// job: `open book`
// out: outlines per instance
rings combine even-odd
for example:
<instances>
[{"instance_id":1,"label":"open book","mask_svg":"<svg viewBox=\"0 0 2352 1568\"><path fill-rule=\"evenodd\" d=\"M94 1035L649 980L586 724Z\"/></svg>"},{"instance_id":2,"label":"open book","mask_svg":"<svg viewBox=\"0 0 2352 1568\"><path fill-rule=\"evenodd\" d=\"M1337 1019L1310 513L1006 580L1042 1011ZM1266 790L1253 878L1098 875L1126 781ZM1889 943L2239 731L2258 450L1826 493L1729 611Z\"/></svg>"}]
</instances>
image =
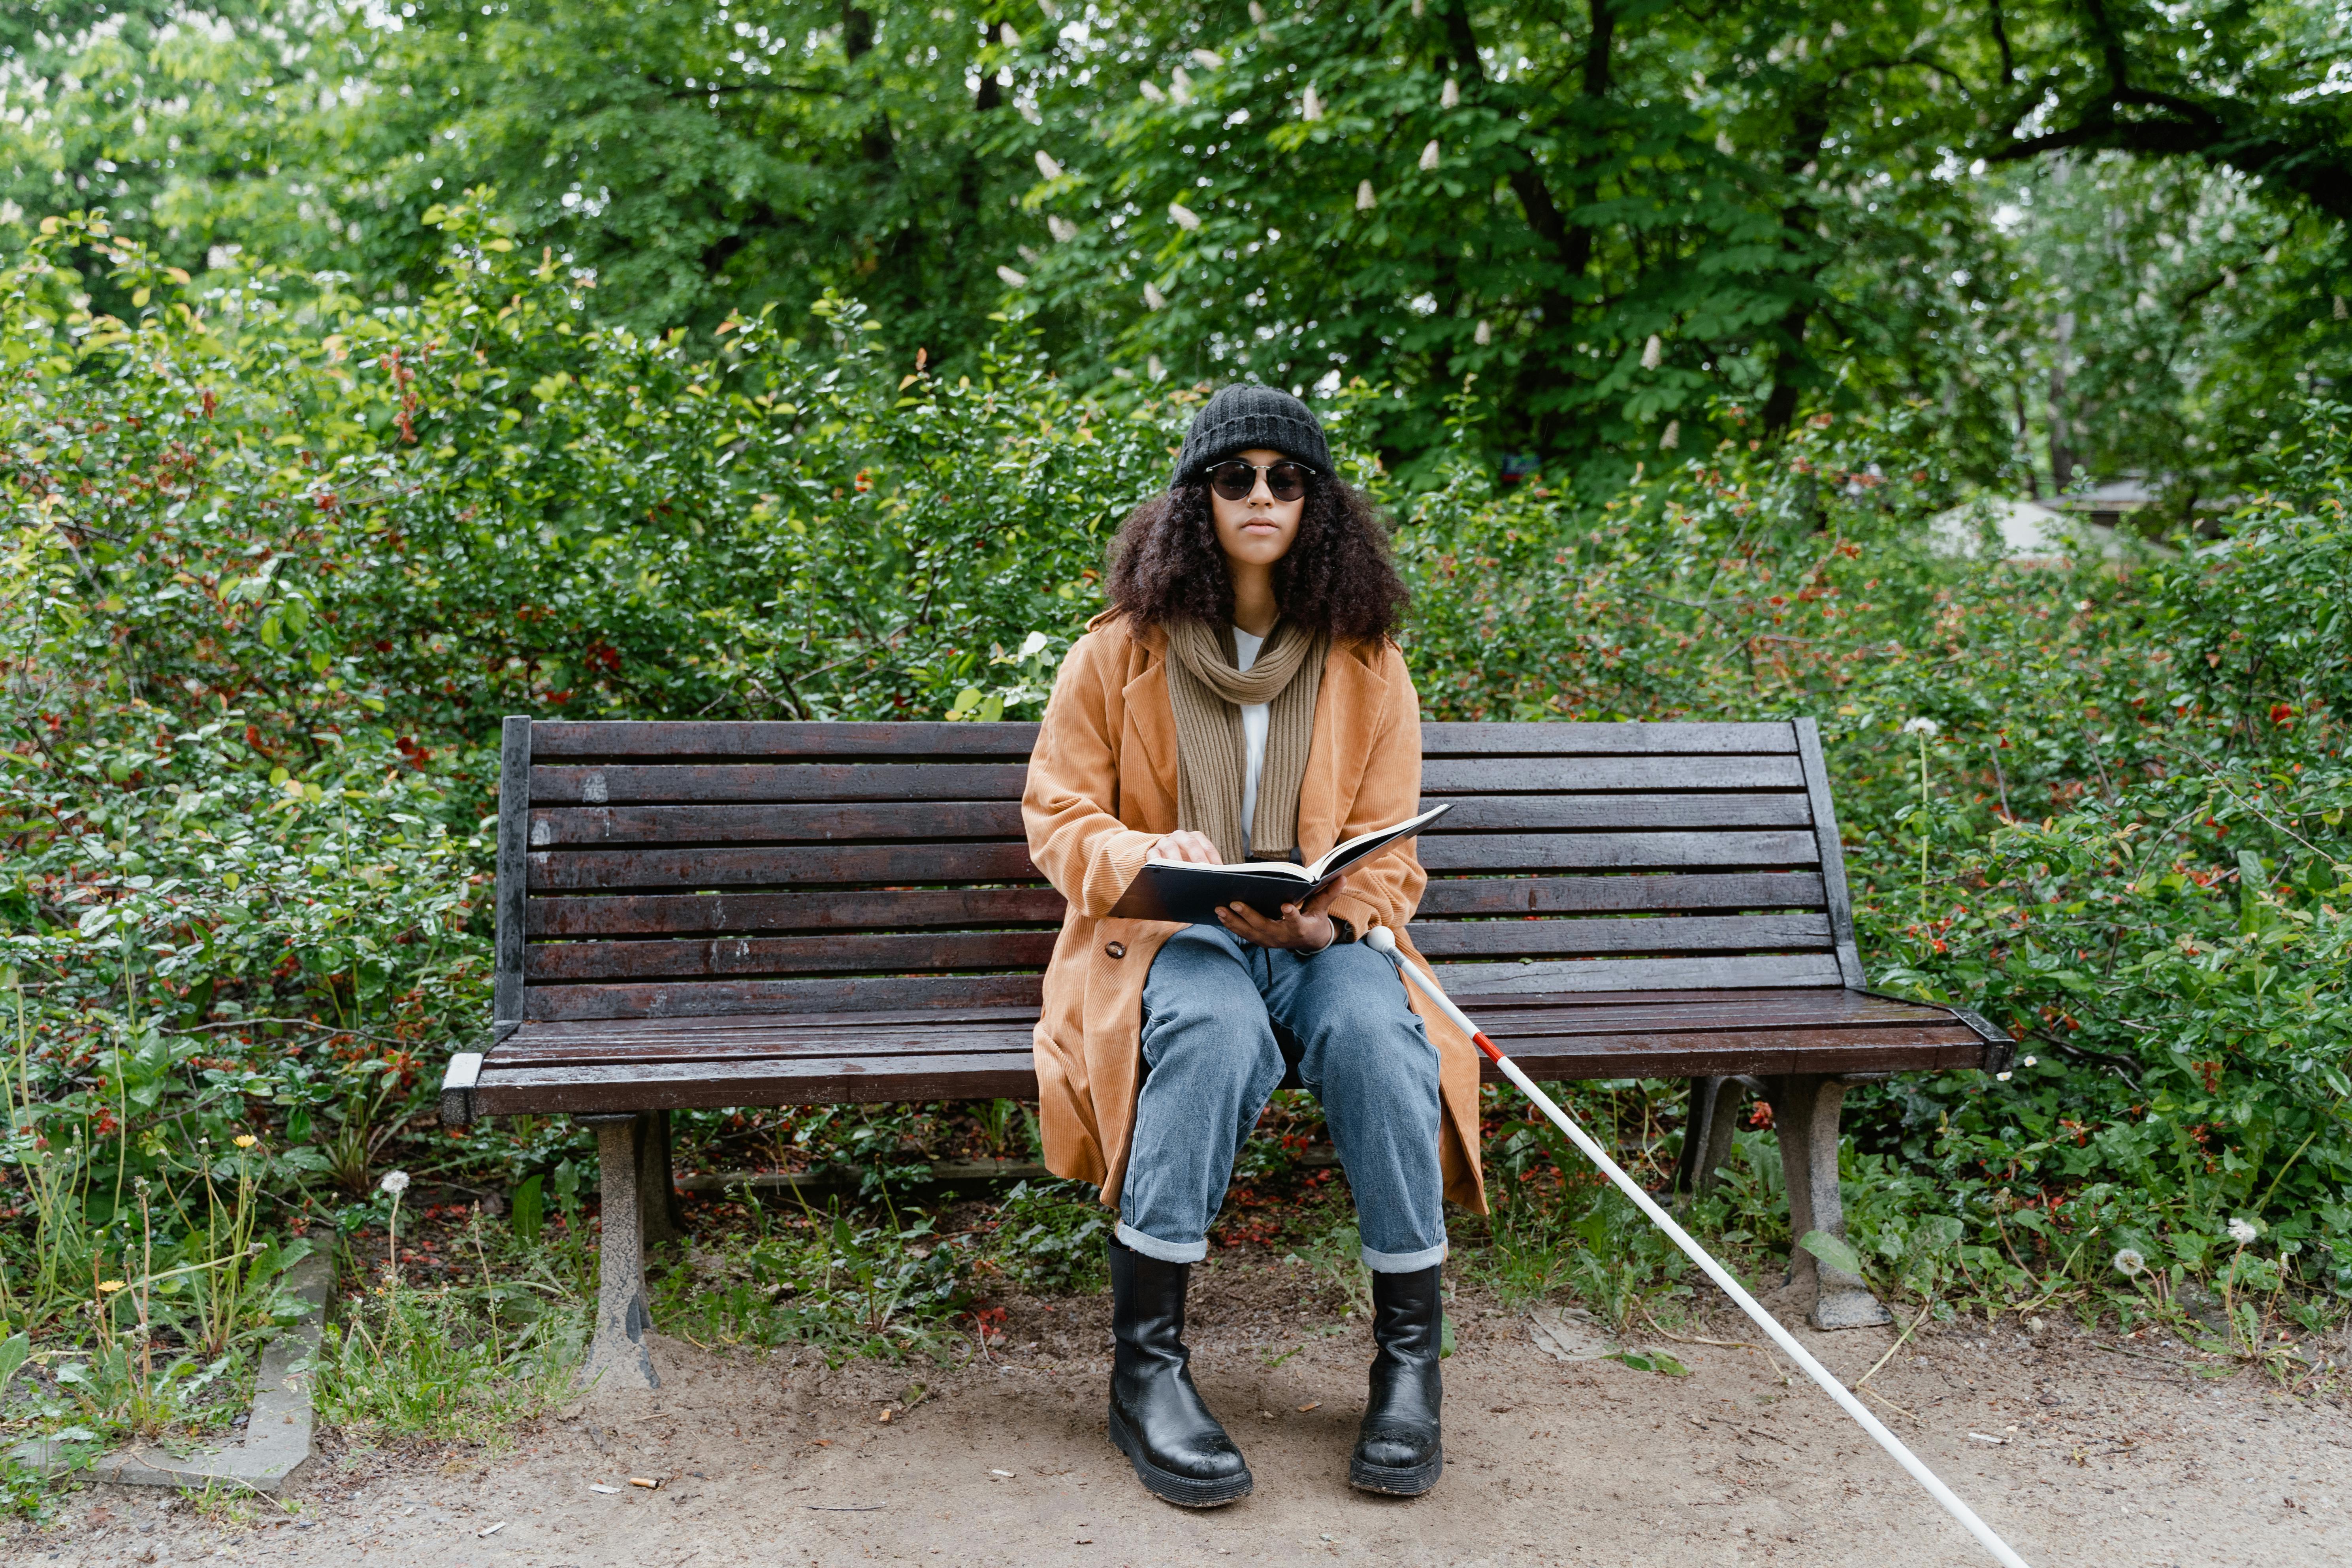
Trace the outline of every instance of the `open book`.
<instances>
[{"instance_id":1,"label":"open book","mask_svg":"<svg viewBox=\"0 0 2352 1568\"><path fill-rule=\"evenodd\" d=\"M1409 820L1346 840L1309 865L1261 861L1227 865L1189 863L1154 858L1149 860L1109 914L1113 917L1196 923L1216 923L1215 909L1241 901L1271 919L1278 920L1283 903L1302 903L1324 890L1352 867L1414 835L1451 807L1443 804Z\"/></svg>"}]
</instances>

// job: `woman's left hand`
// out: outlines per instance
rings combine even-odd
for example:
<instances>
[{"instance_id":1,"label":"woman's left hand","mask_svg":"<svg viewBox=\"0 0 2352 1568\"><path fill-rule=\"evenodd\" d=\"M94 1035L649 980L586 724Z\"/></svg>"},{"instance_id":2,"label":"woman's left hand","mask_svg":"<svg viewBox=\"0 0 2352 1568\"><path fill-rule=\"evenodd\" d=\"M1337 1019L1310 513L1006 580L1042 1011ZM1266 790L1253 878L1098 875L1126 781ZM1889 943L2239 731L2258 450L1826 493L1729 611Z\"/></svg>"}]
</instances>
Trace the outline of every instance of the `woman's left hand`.
<instances>
[{"instance_id":1,"label":"woman's left hand","mask_svg":"<svg viewBox=\"0 0 2352 1568\"><path fill-rule=\"evenodd\" d=\"M1343 875L1336 883L1303 904L1284 904L1280 920L1270 920L1246 904L1237 903L1218 909L1217 915L1224 928L1239 938L1265 947L1314 952L1329 945L1336 934L1328 911L1330 905L1348 887L1348 879Z\"/></svg>"}]
</instances>

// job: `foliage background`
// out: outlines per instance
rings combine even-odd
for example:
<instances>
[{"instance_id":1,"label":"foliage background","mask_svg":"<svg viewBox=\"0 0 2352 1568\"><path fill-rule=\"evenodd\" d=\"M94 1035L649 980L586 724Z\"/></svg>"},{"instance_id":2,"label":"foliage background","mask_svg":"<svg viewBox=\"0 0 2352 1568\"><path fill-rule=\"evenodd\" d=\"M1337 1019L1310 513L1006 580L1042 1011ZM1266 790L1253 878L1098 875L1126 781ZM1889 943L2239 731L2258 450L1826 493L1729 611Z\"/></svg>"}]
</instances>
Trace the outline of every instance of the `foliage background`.
<instances>
[{"instance_id":1,"label":"foliage background","mask_svg":"<svg viewBox=\"0 0 2352 1568\"><path fill-rule=\"evenodd\" d=\"M504 11L131 10L12 30L0 249L0 480L6 488L0 919L11 970L0 1306L27 1366L11 1418L95 1433L217 1418L299 1246L397 1233L389 1169L513 1203L474 1297L378 1295L338 1341L322 1386L341 1420L443 1430L558 1384L571 1330L530 1304L585 1278L583 1165L567 1125L524 1118L449 1134L432 1122L430 1087L485 1017L497 716L1030 717L1098 595L1108 532L1163 476L1202 378L1244 372L1310 384L1351 473L1389 504L1417 605L1406 643L1430 718L1820 717L1830 749L1867 954L1882 984L1975 1005L2028 1042L2013 1079L1909 1077L1852 1100L1853 1233L1881 1287L1968 1305L2171 1312L2220 1287L2241 1348L2352 1291L2347 994L2347 412L2335 398L2340 233L2325 192L2337 99L2295 96L2336 42L2302 11L2216 12L2210 56L2162 67L2247 88L2229 129L2250 159L2286 125L2306 158L2266 174L2116 112L2069 10L2021 15L2005 49L1967 26L1880 12L1830 40L1766 7L1685 37L1669 13L1603 8L1553 38L1483 11L1396 5L1324 26L1089 16L1082 37L995 14ZM726 1290L670 1301L717 1333L852 1352L920 1348L991 1279L1082 1289L1098 1215L1060 1189L1024 1190L961 1240L888 1206L891 1181L937 1157L1026 1148L1017 1108L1003 1105L704 1118L688 1146L866 1173L854 1213L749 1217L757 1241ZM1681 1286L1675 1264L1499 1100L1489 1149L1511 1194L1474 1257L1508 1290L1576 1289L1618 1314ZM2019 567L1932 518L1989 481L2050 488L2076 464L2174 484L2169 548ZM1680 1133L1675 1085L1597 1084L1574 1094L1637 1165L1669 1169ZM1790 1245L1759 1131L1702 1223L1752 1262ZM1580 271L1538 254L1532 168L1590 243ZM1235 1203L1258 1205L1317 1129L1294 1105ZM1949 70L1843 59L1904 29ZM1286 238L1248 240L1259 201L1281 205ZM1346 1287L1336 1228L1306 1248ZM1788 120L1822 81L1829 126ZM2031 87L2064 112L2001 118ZM512 1373L489 1406L450 1393Z\"/></svg>"}]
</instances>

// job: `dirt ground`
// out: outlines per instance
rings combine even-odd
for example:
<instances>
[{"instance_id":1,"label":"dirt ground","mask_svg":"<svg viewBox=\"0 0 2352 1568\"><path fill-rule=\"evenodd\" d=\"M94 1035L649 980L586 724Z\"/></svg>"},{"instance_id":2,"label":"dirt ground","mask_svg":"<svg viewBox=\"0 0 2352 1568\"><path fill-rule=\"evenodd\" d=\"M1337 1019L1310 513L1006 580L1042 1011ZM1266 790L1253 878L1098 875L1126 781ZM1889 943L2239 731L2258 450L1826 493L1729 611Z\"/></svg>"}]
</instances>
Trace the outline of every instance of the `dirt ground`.
<instances>
[{"instance_id":1,"label":"dirt ground","mask_svg":"<svg viewBox=\"0 0 2352 1568\"><path fill-rule=\"evenodd\" d=\"M1535 1345L1527 1319L1467 1296L1454 1304L1458 1351L1445 1364L1447 1478L1420 1500L1376 1500L1344 1485L1370 1341L1361 1323L1339 1324L1301 1268L1259 1256L1213 1260L1195 1276L1193 1342L1197 1379L1251 1459L1256 1492L1230 1509L1195 1514L1154 1501L1104 1438L1108 1305L1098 1300L1016 1302L992 1358L953 1373L857 1363L839 1370L660 1340L661 1391L565 1413L522 1432L504 1455L441 1447L394 1453L327 1445L284 1507L261 1500L208 1510L132 1488L79 1493L47 1527L0 1539L0 1559L45 1565L195 1563L673 1568L891 1562L938 1566L1334 1562L1406 1564L1946 1565L1990 1560L1824 1396L1763 1351L1664 1342L1691 1371L1681 1379L1604 1361L1559 1363ZM2038 1334L1976 1327L1924 1333L1873 1379L1906 1440L2037 1568L2352 1563L2352 1413L2341 1396L2290 1397L2252 1372L2217 1383L2195 1375L2159 1336L2119 1353L2054 1319ZM1895 1343L1895 1331L1800 1331L1818 1356L1851 1382ZM1742 1339L1736 1315L1691 1332Z\"/></svg>"}]
</instances>

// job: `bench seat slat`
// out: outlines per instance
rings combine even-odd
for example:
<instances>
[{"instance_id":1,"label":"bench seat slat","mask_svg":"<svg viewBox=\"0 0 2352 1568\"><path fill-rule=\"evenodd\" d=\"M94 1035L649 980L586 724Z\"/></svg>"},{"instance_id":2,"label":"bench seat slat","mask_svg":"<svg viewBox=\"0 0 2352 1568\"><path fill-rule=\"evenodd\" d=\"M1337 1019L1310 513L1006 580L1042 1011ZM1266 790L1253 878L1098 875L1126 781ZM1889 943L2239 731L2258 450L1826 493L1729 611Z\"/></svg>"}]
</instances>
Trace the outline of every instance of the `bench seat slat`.
<instances>
[{"instance_id":1,"label":"bench seat slat","mask_svg":"<svg viewBox=\"0 0 2352 1568\"><path fill-rule=\"evenodd\" d=\"M1026 763L782 763L534 765L530 775L531 805L684 804L955 800L974 801L1019 801L1026 778Z\"/></svg>"},{"instance_id":2,"label":"bench seat slat","mask_svg":"<svg viewBox=\"0 0 2352 1568\"><path fill-rule=\"evenodd\" d=\"M925 1042L1028 1041L1035 1012L1017 1005L780 1016L529 1021L491 1053L498 1061L585 1053L622 1060L639 1051L655 1056L669 1051L841 1051L869 1042L919 1047ZM1514 997L1471 1002L1467 1006L1494 1037L1521 1039L1595 1034L1809 1030L1937 1024L1949 1019L1942 1007L1846 991L1801 990L1587 993L1530 1000Z\"/></svg>"},{"instance_id":3,"label":"bench seat slat","mask_svg":"<svg viewBox=\"0 0 2352 1568\"><path fill-rule=\"evenodd\" d=\"M1818 863L1819 847L1815 836L1809 831L1725 831L1707 833L1622 833L1431 836L1420 841L1417 851L1423 868L1433 875L1457 871L1494 872L1559 869L1658 869L1697 867L1755 868L1810 867Z\"/></svg>"},{"instance_id":4,"label":"bench seat slat","mask_svg":"<svg viewBox=\"0 0 2352 1568\"><path fill-rule=\"evenodd\" d=\"M699 1016L924 1006L950 1007L977 1004L1005 1004L1038 1007L1042 995L1042 974L1025 973L721 981L638 982L603 985L547 985L528 988L524 1000L525 1018L603 1018L694 1014Z\"/></svg>"},{"instance_id":5,"label":"bench seat slat","mask_svg":"<svg viewBox=\"0 0 2352 1568\"><path fill-rule=\"evenodd\" d=\"M652 934L753 934L808 931L866 931L893 929L1059 923L1066 907L1060 895L1048 887L1005 889L944 889L563 897L531 900L528 932L532 939Z\"/></svg>"},{"instance_id":6,"label":"bench seat slat","mask_svg":"<svg viewBox=\"0 0 2352 1568\"><path fill-rule=\"evenodd\" d=\"M1456 963L1434 965L1437 980L1455 998L1619 988L1703 988L1714 985L1748 987L1835 985L1840 974L1833 952L1788 955L1606 959L1505 963Z\"/></svg>"},{"instance_id":7,"label":"bench seat slat","mask_svg":"<svg viewBox=\"0 0 2352 1568\"><path fill-rule=\"evenodd\" d=\"M614 1065L508 1066L487 1062L473 1093L478 1114L549 1113L815 1103L1034 1097L1037 1092L1031 1056L1024 1050L772 1057L743 1059L693 1059ZM1812 1035L1631 1035L1513 1047L1514 1059L1538 1080L1958 1068L1979 1065L1985 1047L1962 1026L1951 1025L1908 1030L1839 1030ZM1501 1077L1488 1063L1482 1075L1491 1082Z\"/></svg>"},{"instance_id":8,"label":"bench seat slat","mask_svg":"<svg viewBox=\"0 0 2352 1568\"><path fill-rule=\"evenodd\" d=\"M635 805L534 808L529 836L532 847L707 843L818 843L866 839L1010 839L1024 835L1020 805L1014 801L663 805Z\"/></svg>"},{"instance_id":9,"label":"bench seat slat","mask_svg":"<svg viewBox=\"0 0 2352 1568\"><path fill-rule=\"evenodd\" d=\"M535 807L530 815L530 843L534 849L585 846L836 842L866 839L1017 839L1025 832L1017 800L668 805L635 804ZM1671 795L1428 797L1422 809L1446 803L1453 810L1425 832L1425 839L1472 832L1590 831L1807 827L1812 825L1809 797L1801 791Z\"/></svg>"},{"instance_id":10,"label":"bench seat slat","mask_svg":"<svg viewBox=\"0 0 2352 1568\"><path fill-rule=\"evenodd\" d=\"M1040 880L1024 842L995 843L884 844L853 846L536 851L528 857L531 890L647 889L855 883L1029 882Z\"/></svg>"},{"instance_id":11,"label":"bench seat slat","mask_svg":"<svg viewBox=\"0 0 2352 1568\"><path fill-rule=\"evenodd\" d=\"M1426 885L1416 910L1415 931L1432 918L1591 912L1693 912L1780 909L1822 909L1822 880L1817 872L1770 872L1556 877L1479 878L1437 875Z\"/></svg>"},{"instance_id":12,"label":"bench seat slat","mask_svg":"<svg viewBox=\"0 0 2352 1568\"><path fill-rule=\"evenodd\" d=\"M1798 751L1792 724L1783 721L1755 722L1685 721L1667 724L1633 722L1477 721L1424 722L1420 726L1423 757L1524 755L1640 755L1755 753L1795 755Z\"/></svg>"},{"instance_id":13,"label":"bench seat slat","mask_svg":"<svg viewBox=\"0 0 2352 1568\"><path fill-rule=\"evenodd\" d=\"M1434 796L1513 793L1573 794L1592 792L1722 790L1801 790L1805 786L1801 762L1796 756L1505 757L1423 761L1423 793Z\"/></svg>"},{"instance_id":14,"label":"bench seat slat","mask_svg":"<svg viewBox=\"0 0 2352 1568\"><path fill-rule=\"evenodd\" d=\"M1050 931L838 934L778 938L725 937L696 940L533 944L526 951L526 974L531 983L616 981L635 978L803 973L908 973L924 970L1041 969L1050 958L1058 932Z\"/></svg>"},{"instance_id":15,"label":"bench seat slat","mask_svg":"<svg viewBox=\"0 0 2352 1568\"><path fill-rule=\"evenodd\" d=\"M1797 792L1720 793L1652 795L1425 796L1420 804L1423 811L1444 803L1453 808L1423 834L1423 840L1462 833L1576 830L1607 832L1664 829L1810 827L1812 822L1809 797Z\"/></svg>"},{"instance_id":16,"label":"bench seat slat","mask_svg":"<svg viewBox=\"0 0 2352 1568\"><path fill-rule=\"evenodd\" d=\"M1008 721L985 724L949 721L541 721L532 726L533 760L553 758L689 757L900 757L926 755L1007 757L1026 763L1040 726L1034 722Z\"/></svg>"},{"instance_id":17,"label":"bench seat slat","mask_svg":"<svg viewBox=\"0 0 2352 1568\"><path fill-rule=\"evenodd\" d=\"M1811 912L1775 915L1668 917L1626 920L1576 918L1415 923L1411 931L1415 947L1433 962L1472 955L1559 955L1616 953L1663 954L1828 949L1832 936L1827 916Z\"/></svg>"}]
</instances>

